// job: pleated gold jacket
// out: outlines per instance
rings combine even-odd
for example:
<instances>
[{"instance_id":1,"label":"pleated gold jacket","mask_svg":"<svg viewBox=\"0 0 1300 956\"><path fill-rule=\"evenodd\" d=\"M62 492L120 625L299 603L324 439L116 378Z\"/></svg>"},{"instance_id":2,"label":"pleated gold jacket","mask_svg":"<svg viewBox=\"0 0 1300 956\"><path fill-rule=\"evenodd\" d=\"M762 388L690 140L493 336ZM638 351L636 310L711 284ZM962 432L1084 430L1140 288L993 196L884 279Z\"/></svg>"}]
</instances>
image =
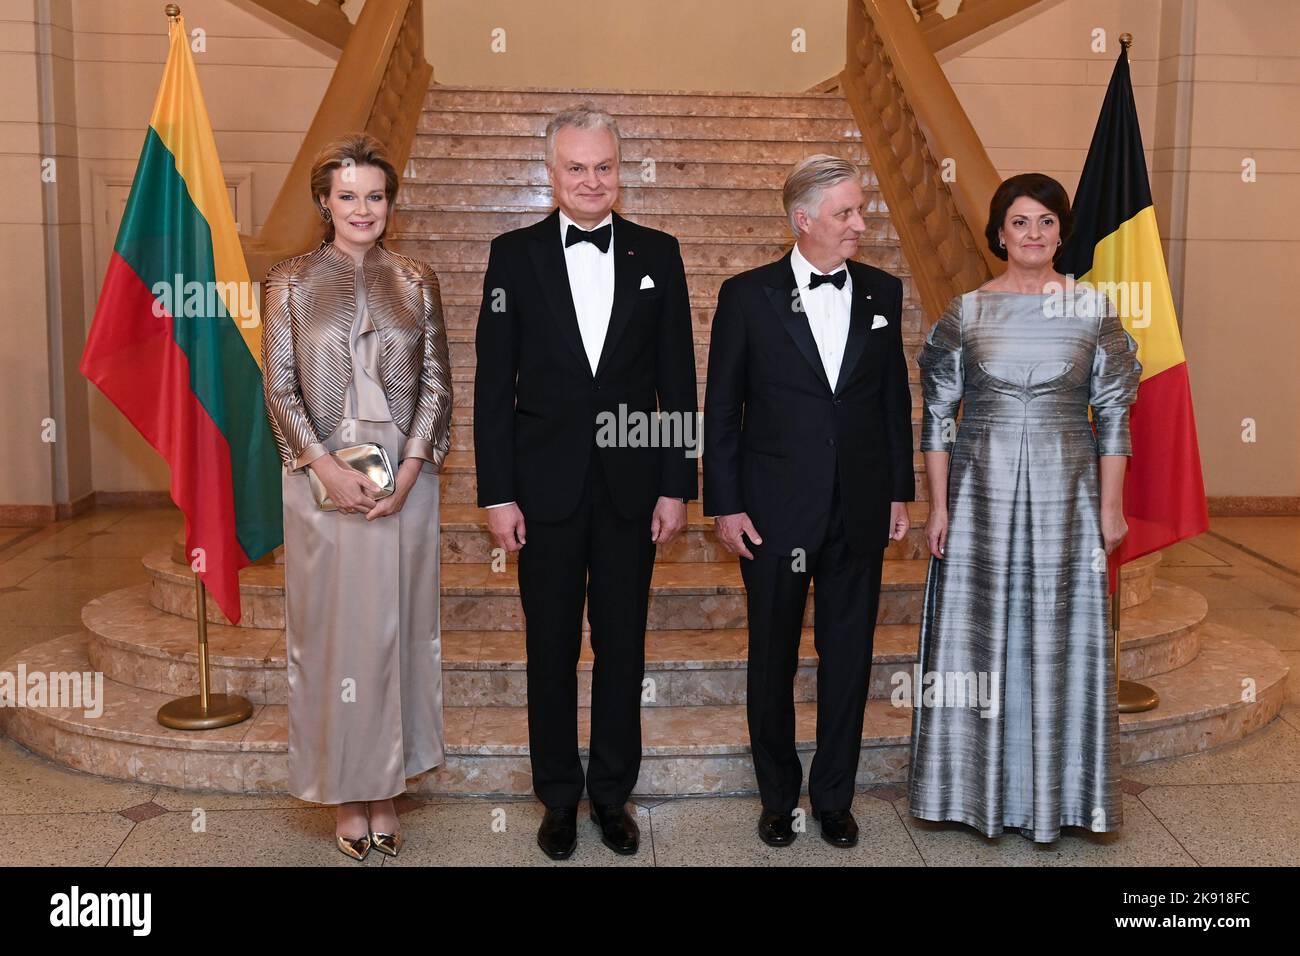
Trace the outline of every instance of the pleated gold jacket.
<instances>
[{"instance_id":1,"label":"pleated gold jacket","mask_svg":"<svg viewBox=\"0 0 1300 956\"><path fill-rule=\"evenodd\" d=\"M262 357L265 405L284 465L297 471L328 452L322 443L342 420L346 391L353 373L349 337L356 309L355 259L326 241L314 252L280 261L268 272L263 297ZM427 263L390 251L378 242L365 253L362 270L367 306L379 337L379 373L393 422L408 438L401 456L425 458L440 470L450 445L450 424L453 398L448 346L437 275Z\"/></svg>"}]
</instances>

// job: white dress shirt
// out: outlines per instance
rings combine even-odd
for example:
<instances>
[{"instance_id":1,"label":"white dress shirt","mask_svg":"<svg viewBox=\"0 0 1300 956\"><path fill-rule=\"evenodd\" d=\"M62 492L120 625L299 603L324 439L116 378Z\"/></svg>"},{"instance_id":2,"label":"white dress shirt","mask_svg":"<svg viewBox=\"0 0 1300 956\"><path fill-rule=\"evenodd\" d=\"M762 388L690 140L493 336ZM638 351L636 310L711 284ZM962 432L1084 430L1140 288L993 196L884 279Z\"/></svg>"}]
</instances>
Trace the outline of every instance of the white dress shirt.
<instances>
[{"instance_id":1,"label":"white dress shirt","mask_svg":"<svg viewBox=\"0 0 1300 956\"><path fill-rule=\"evenodd\" d=\"M564 245L570 223L581 228L561 210L559 214L560 243L565 256L569 286L583 344L593 375L597 369L612 311L615 281L614 262L614 243L611 224L611 239L608 249L603 254L595 244L585 241L569 246ZM595 228L599 228L612 223L612 213L607 215ZM504 502L485 507L492 508L504 506L515 502Z\"/></svg>"},{"instance_id":2,"label":"white dress shirt","mask_svg":"<svg viewBox=\"0 0 1300 956\"><path fill-rule=\"evenodd\" d=\"M802 304L828 380L833 390L837 383L850 325L852 297L852 274L847 274L843 289L837 289L833 284L823 283L813 290L808 287L813 273L819 273L803 255L796 242L791 255L791 263ZM825 274L831 274L842 269L848 271L843 261Z\"/></svg>"},{"instance_id":3,"label":"white dress shirt","mask_svg":"<svg viewBox=\"0 0 1300 956\"><path fill-rule=\"evenodd\" d=\"M609 247L603 254L594 243L583 241L564 248L569 284L583 344L593 375L597 369L612 310L615 280L613 235ZM570 223L582 229L561 210L559 216L561 242L563 247ZM595 228L599 228L612 223L612 213L607 215Z\"/></svg>"}]
</instances>

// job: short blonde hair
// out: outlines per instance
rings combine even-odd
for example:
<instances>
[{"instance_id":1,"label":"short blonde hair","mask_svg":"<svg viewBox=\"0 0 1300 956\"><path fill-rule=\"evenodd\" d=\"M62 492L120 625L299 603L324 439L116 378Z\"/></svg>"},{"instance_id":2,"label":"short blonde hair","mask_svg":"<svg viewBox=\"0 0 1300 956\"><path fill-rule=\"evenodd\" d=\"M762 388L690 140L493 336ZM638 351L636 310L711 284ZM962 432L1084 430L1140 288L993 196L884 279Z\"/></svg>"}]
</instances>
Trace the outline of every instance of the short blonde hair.
<instances>
[{"instance_id":1,"label":"short blonde hair","mask_svg":"<svg viewBox=\"0 0 1300 956\"><path fill-rule=\"evenodd\" d=\"M788 175L783 186L782 200L792 233L797 238L800 234L794 218L796 210L803 209L814 215L819 208L824 190L847 180L861 180L861 173L854 164L842 158L826 154L813 154L798 162Z\"/></svg>"},{"instance_id":2,"label":"short blonde hair","mask_svg":"<svg viewBox=\"0 0 1300 956\"><path fill-rule=\"evenodd\" d=\"M552 166L554 159L554 146L557 133L566 126L582 129L602 128L608 130L614 138L617 158L621 161L621 138L617 122L609 113L601 110L588 100L556 113L548 123L545 133L545 161L548 168Z\"/></svg>"},{"instance_id":3,"label":"short blonde hair","mask_svg":"<svg viewBox=\"0 0 1300 956\"><path fill-rule=\"evenodd\" d=\"M392 222L392 207L398 191L399 175L389 159L385 145L375 137L363 131L357 131L343 136L329 143L320 150L314 160L310 173L312 200L320 212L321 200L327 200L331 192L333 171L347 166L356 167L373 166L382 170L385 182L385 195L389 205L389 215L383 232L377 238L382 241ZM324 242L332 242L334 238L334 224L331 220L325 222Z\"/></svg>"}]
</instances>

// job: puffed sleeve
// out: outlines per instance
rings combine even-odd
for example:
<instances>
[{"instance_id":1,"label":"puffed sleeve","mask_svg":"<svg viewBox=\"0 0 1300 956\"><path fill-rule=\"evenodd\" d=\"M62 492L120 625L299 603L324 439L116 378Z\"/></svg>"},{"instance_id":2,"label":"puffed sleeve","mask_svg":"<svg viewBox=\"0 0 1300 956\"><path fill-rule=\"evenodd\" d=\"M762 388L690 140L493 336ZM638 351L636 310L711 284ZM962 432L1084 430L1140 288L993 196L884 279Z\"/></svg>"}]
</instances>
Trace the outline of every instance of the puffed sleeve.
<instances>
[{"instance_id":1,"label":"puffed sleeve","mask_svg":"<svg viewBox=\"0 0 1300 956\"><path fill-rule=\"evenodd\" d=\"M430 461L439 472L450 447L450 429L453 399L449 349L437 275L431 266L425 263L421 275L424 300L424 349L419 393L408 436L400 458L416 457Z\"/></svg>"},{"instance_id":2,"label":"puffed sleeve","mask_svg":"<svg viewBox=\"0 0 1300 956\"><path fill-rule=\"evenodd\" d=\"M1137 359L1137 342L1123 327L1112 301L1106 295L1100 295L1098 335L1091 375L1090 401L1093 419L1096 425L1099 455L1132 455L1129 416L1130 406L1135 402L1141 373L1141 366Z\"/></svg>"},{"instance_id":3,"label":"puffed sleeve","mask_svg":"<svg viewBox=\"0 0 1300 956\"><path fill-rule=\"evenodd\" d=\"M279 262L268 271L265 285L262 310L263 324L261 342L264 403L282 461L292 471L298 471L327 454L307 414L299 386L291 320L292 290L297 280L296 259Z\"/></svg>"},{"instance_id":4,"label":"puffed sleeve","mask_svg":"<svg viewBox=\"0 0 1300 956\"><path fill-rule=\"evenodd\" d=\"M924 405L921 434L921 450L950 452L955 442L955 420L964 390L961 317L962 296L953 298L928 334L918 357L918 364L921 370Z\"/></svg>"}]
</instances>

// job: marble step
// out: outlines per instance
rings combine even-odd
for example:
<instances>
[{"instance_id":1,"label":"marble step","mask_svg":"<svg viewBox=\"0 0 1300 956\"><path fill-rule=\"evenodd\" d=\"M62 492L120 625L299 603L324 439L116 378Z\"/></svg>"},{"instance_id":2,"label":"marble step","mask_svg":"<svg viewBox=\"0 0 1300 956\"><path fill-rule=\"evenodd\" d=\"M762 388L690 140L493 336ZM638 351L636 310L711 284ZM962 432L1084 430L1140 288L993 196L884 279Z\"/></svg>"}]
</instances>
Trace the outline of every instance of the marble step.
<instances>
[{"instance_id":1,"label":"marble step","mask_svg":"<svg viewBox=\"0 0 1300 956\"><path fill-rule=\"evenodd\" d=\"M239 725L201 733L174 731L157 724L155 714L168 696L104 681L104 712L96 718L69 708L0 709L0 730L22 745L68 767L99 775L185 788L233 792L281 792L287 785L287 708L283 705L255 705L253 718ZM754 788L743 706L643 708L643 767L636 793L696 793L742 791ZM531 792L525 708L445 707L444 712L446 764L408 782L408 792L522 795ZM906 768L910 712L878 700L868 704L858 782L863 786L900 779ZM90 667L83 635L74 634L45 643L25 654L29 670L84 671ZM797 704L799 747L808 752L815 741L815 704ZM579 735L585 757L590 720L587 708L579 710Z\"/></svg>"},{"instance_id":2,"label":"marble step","mask_svg":"<svg viewBox=\"0 0 1300 956\"><path fill-rule=\"evenodd\" d=\"M453 329L447 331L447 349L451 362L452 409L451 414L451 451L473 457L474 381L477 374L477 357L473 341L473 329ZM923 396L919 368L910 359L907 365L908 389L911 401L911 442L914 448L919 446ZM708 365L708 343L699 341L699 333L695 333L695 401L701 415L705 406ZM926 459L921 451L913 451L913 467L918 475L918 493L924 498L924 487L919 478L926 469ZM443 501L448 501L446 481L443 485ZM469 498L456 498L456 501L468 501Z\"/></svg>"},{"instance_id":3,"label":"marble step","mask_svg":"<svg viewBox=\"0 0 1300 956\"><path fill-rule=\"evenodd\" d=\"M474 330L464 329L455 329L447 331L449 361L453 368L477 368L476 334ZM692 333L695 364L696 381L699 407L703 407L707 377L711 332L707 330L697 330ZM921 346L917 344L910 347L912 354L908 354L909 346L905 344L904 352L907 375L910 385L912 406L918 416L923 399L920 370L914 357ZM465 443L454 447L465 448L472 447ZM456 384L453 379L453 398ZM904 333L910 337L913 333Z\"/></svg>"},{"instance_id":4,"label":"marble step","mask_svg":"<svg viewBox=\"0 0 1300 956\"><path fill-rule=\"evenodd\" d=\"M173 787L230 792L279 792L287 786L287 707L261 703L245 723L207 732L172 731L157 724L154 714L169 696L104 680L102 713L96 717L74 708L0 708L0 730L25 747L67 767L99 775ZM1267 642L1219 625L1202 624L1202 651L1192 663L1148 680L1161 696L1161 707L1146 713L1119 715L1122 765L1200 752L1242 739L1269 723L1282 708L1288 664L1282 654ZM634 792L643 796L753 791L755 786L743 705L642 708L644 763ZM525 707L449 707L445 709L446 763L408 782L409 793L525 795L531 791ZM906 781L911 725L911 711L880 698L868 702L857 782L859 786ZM44 642L20 654L29 672L84 672L91 669L84 631ZM810 760L815 743L815 703L796 704L796 735L802 761ZM579 710L579 738L584 754L590 726L589 710ZM16 672L18 659L10 659L3 669ZM1252 696L1241 693L1246 680L1254 689Z\"/></svg>"},{"instance_id":5,"label":"marble step","mask_svg":"<svg viewBox=\"0 0 1300 956\"><path fill-rule=\"evenodd\" d=\"M484 563L492 561L495 545L488 530L485 511L472 502L448 502L444 500L440 503L440 552L443 563ZM656 560L666 562L726 562L734 559L719 542L713 531L714 520L704 517L701 503L697 500L687 503L687 528L670 543L657 547ZM926 556L925 523L928 512L928 502L909 502L912 525L903 541L891 541L884 551L887 559L919 558ZM172 542L171 557L178 564L186 564L183 536L179 532Z\"/></svg>"},{"instance_id":6,"label":"marble step","mask_svg":"<svg viewBox=\"0 0 1300 956\"><path fill-rule=\"evenodd\" d=\"M617 210L629 218L635 218L644 213L673 214L729 215L734 216L750 215L771 216L784 214L779 190L768 188L743 189L720 186L713 188L683 188L642 183L634 180L621 185ZM504 210L533 211L539 219L553 209L553 196L549 185L502 184L482 185L466 185L408 182L403 185L401 199L404 206L451 206L481 210ZM868 181L864 184L868 194L864 212L870 214L888 214L888 205L877 191L876 185Z\"/></svg>"},{"instance_id":7,"label":"marble step","mask_svg":"<svg viewBox=\"0 0 1300 956\"><path fill-rule=\"evenodd\" d=\"M788 222L784 215L755 216L667 214L639 214L634 221L643 226L667 232L677 237L683 245L708 239L730 242L739 239L751 239L782 243L787 250L793 241ZM400 214L400 236L494 236L531 225L542 217L530 211L487 210L458 208L454 206L418 207L403 205ZM865 216L866 238L898 241L898 236L888 215L877 213Z\"/></svg>"},{"instance_id":8,"label":"marble step","mask_svg":"<svg viewBox=\"0 0 1300 956\"><path fill-rule=\"evenodd\" d=\"M118 683L178 696L193 692L198 680L196 638L193 621L163 612L149 604L148 584L107 593L84 606L81 619L89 635L88 653L93 666ZM646 706L742 704L746 697L747 633L743 627L647 632L645 678L652 683ZM525 639L521 631L447 631L442 633L443 691L447 706L526 706ZM1126 678L1139 681L1193 661L1201 645L1196 631L1207 611L1199 592L1158 580L1151 599L1126 611L1121 632L1121 670ZM284 631L211 624L208 631L210 687L214 693L239 693L256 703L287 703ZM911 672L916 662L918 627L914 624L881 624L876 627L869 697L888 698L898 684L898 672ZM815 700L817 659L812 628L804 628L795 687L795 700ZM585 636L579 663L579 701L588 704L593 653Z\"/></svg>"},{"instance_id":9,"label":"marble step","mask_svg":"<svg viewBox=\"0 0 1300 956\"><path fill-rule=\"evenodd\" d=\"M691 272L726 270L732 275L774 262L782 257L789 249L789 243L761 240L718 240L697 240L682 244L683 263L689 279ZM412 233L401 233L400 252L430 262L441 279L444 270L464 271L463 267L476 267L480 270L486 270L492 236L462 237L425 237ZM855 259L897 275L906 263L896 239L862 240Z\"/></svg>"},{"instance_id":10,"label":"marble step","mask_svg":"<svg viewBox=\"0 0 1300 956\"><path fill-rule=\"evenodd\" d=\"M471 424L473 416L474 380L477 359L474 329L452 327L447 330L448 343L453 373L453 424ZM920 370L915 358L922 345L908 341L920 337L909 332L904 334L904 352L913 399L913 422L919 422L921 410ZM702 409L706 398L708 332L695 331L693 336L697 359L696 372L697 405Z\"/></svg>"},{"instance_id":11,"label":"marble step","mask_svg":"<svg viewBox=\"0 0 1300 956\"><path fill-rule=\"evenodd\" d=\"M476 368L477 357L473 330L449 330L448 335L448 347L450 363L453 368L468 369ZM708 333L696 332L694 342L698 409L702 410L704 405L708 359ZM465 417L453 417L453 426L459 425L470 426L472 422L472 379L466 383L469 387L458 390L457 383L453 378L453 398L455 411L464 410ZM907 368L914 423L918 423L923 397L919 368L914 361L908 361ZM472 449L472 436L467 433L463 440L453 442L453 447L460 449ZM454 402L458 391L468 392L465 402Z\"/></svg>"},{"instance_id":12,"label":"marble step","mask_svg":"<svg viewBox=\"0 0 1300 956\"><path fill-rule=\"evenodd\" d=\"M468 421L463 418L452 420L450 447L454 451L473 454L474 445L472 419ZM916 480L916 493L918 500L923 499L929 494L923 478L924 468L923 452L913 452L913 463ZM915 414L920 409L919 385L912 385L913 400L912 405ZM920 439L920 422L914 421L912 425L912 441L915 448ZM453 393L457 387L453 384ZM455 500L471 500L459 498Z\"/></svg>"},{"instance_id":13,"label":"marble step","mask_svg":"<svg viewBox=\"0 0 1300 956\"><path fill-rule=\"evenodd\" d=\"M442 503L448 503L447 490L448 479L457 475L469 475L469 488L473 489L476 479L474 469L474 451L471 445L459 446L454 443L442 464ZM452 421L467 428L473 424L473 407L466 408L460 407L458 398L458 407L451 409ZM913 469L920 479L926 471L926 458L921 451L913 451ZM913 433L913 443L918 441L920 426L919 421L914 421L910 428ZM455 502L466 503L473 503L473 496L464 499L456 498ZM702 462L695 470L702 475L703 466ZM918 490L924 490L923 486L918 486ZM917 501L925 501L922 496Z\"/></svg>"},{"instance_id":14,"label":"marble step","mask_svg":"<svg viewBox=\"0 0 1300 956\"><path fill-rule=\"evenodd\" d=\"M822 153L842 157L865 169L870 166L870 158L860 140L778 140L774 141L748 140L742 143L721 139L678 138L644 135L631 138L624 135L621 145L622 164L640 164L645 157L654 158L656 162L733 162L740 160L752 164L772 164L788 169L809 154ZM414 138L411 156L419 158L450 158L466 160L495 159L539 160L545 157L545 141L543 136L524 136L511 134L467 133L454 132L421 132Z\"/></svg>"},{"instance_id":15,"label":"marble step","mask_svg":"<svg viewBox=\"0 0 1300 956\"><path fill-rule=\"evenodd\" d=\"M726 562L656 562L652 578L647 627L651 630L696 630L745 626L745 595L737 558ZM524 627L518 592L516 563L506 561L499 571L487 563L447 563L441 568L441 630L485 630L518 631ZM283 566L271 563L253 565L240 571L242 627L277 628L284 627ZM878 623L913 623L918 622L928 559L885 560ZM142 560L150 575L150 602L161 611L193 619L195 615L195 584L189 566L173 562L169 548L148 553ZM1125 603L1136 604L1150 599L1155 565L1134 562L1124 574ZM229 623L213 601L207 601L207 618L218 623ZM812 585L804 623L811 627L816 585Z\"/></svg>"},{"instance_id":16,"label":"marble step","mask_svg":"<svg viewBox=\"0 0 1300 956\"><path fill-rule=\"evenodd\" d=\"M457 423L452 425L451 450L473 454L473 437L472 426L468 423ZM925 484L922 453L914 452L915 492L917 500L924 500L928 495L928 490ZM914 444L918 439L919 425L913 425L913 438ZM473 502L473 495L468 498L458 498L455 500Z\"/></svg>"},{"instance_id":17,"label":"marble step","mask_svg":"<svg viewBox=\"0 0 1300 956\"><path fill-rule=\"evenodd\" d=\"M745 619L744 589L738 564L734 562L656 562L652 576L647 627L652 630L706 629L743 626ZM487 563L447 563L441 569L441 626L444 633L451 630L521 630L523 617L518 595L517 564L507 561L499 572ZM257 564L240 571L242 627L279 628L284 627L283 566L274 564ZM169 547L149 553L142 560L150 575L150 602L161 611L193 619L195 615L195 586L190 567L173 562ZM884 567L879 621L883 623L917 622L927 565L926 560L886 560ZM213 601L207 601L208 620L229 624ZM809 600L805 623L811 626L815 591Z\"/></svg>"},{"instance_id":18,"label":"marble step","mask_svg":"<svg viewBox=\"0 0 1300 956\"><path fill-rule=\"evenodd\" d=\"M469 426L453 426L452 453L462 456L456 460L463 463L462 470L452 470L445 463L441 477L441 500L445 502L476 503L477 477L473 466L472 431ZM928 496L928 490L924 478L923 458L920 464L914 464L916 501L925 501ZM913 444L919 441L920 424L913 423Z\"/></svg>"},{"instance_id":19,"label":"marble step","mask_svg":"<svg viewBox=\"0 0 1300 956\"><path fill-rule=\"evenodd\" d=\"M473 265L431 262L437 273L441 292L443 296L481 297L484 265ZM721 286L727 279L736 274L736 269L694 269L687 273L688 293L691 299L711 298L715 299ZM906 332L917 332L921 330L923 321L919 315L905 312L903 327ZM397 251L431 261L404 243L394 247ZM890 269L903 280L905 291L911 287L911 277Z\"/></svg>"},{"instance_id":20,"label":"marble step","mask_svg":"<svg viewBox=\"0 0 1300 956\"><path fill-rule=\"evenodd\" d=\"M554 113L581 102L590 103L616 117L629 114L668 116L675 115L702 117L774 117L851 119L852 115L846 101L838 95L777 93L724 93L705 91L656 91L636 92L592 89L578 90L450 85L435 84L430 86L424 102L425 109L465 112Z\"/></svg>"},{"instance_id":21,"label":"marble step","mask_svg":"<svg viewBox=\"0 0 1300 956\"><path fill-rule=\"evenodd\" d=\"M442 503L440 516L442 559L444 563L490 562L496 546L488 532L484 509L470 502L460 503ZM687 528L672 542L657 549L656 560L667 562L724 562L736 560L719 542L713 531L714 520L704 517L700 502L696 500L687 504ZM908 503L912 527L902 541L891 541L885 552L887 559L907 559L924 557L926 553L924 524L928 511L928 502L921 501Z\"/></svg>"},{"instance_id":22,"label":"marble step","mask_svg":"<svg viewBox=\"0 0 1300 956\"><path fill-rule=\"evenodd\" d=\"M440 502L445 503L454 503L477 504L477 481L473 451L466 447L455 447L446 457L440 477ZM928 490L922 477L918 475L915 491L917 501L925 501L928 496ZM913 442L919 441L919 424L913 424ZM457 446L464 446L466 442L458 441Z\"/></svg>"},{"instance_id":23,"label":"marble step","mask_svg":"<svg viewBox=\"0 0 1300 956\"><path fill-rule=\"evenodd\" d=\"M450 449L461 452L473 453L474 439L472 405L468 408L455 402L456 391L468 391L472 389L472 385L462 390L453 382L453 416L451 424ZM915 451L913 455L913 468L916 479L916 491L918 498L924 498L928 492L923 480L924 468L923 452ZM917 383L913 383L909 386L914 417L919 415L922 401L921 386ZM912 441L914 448L920 437L920 422L912 421ZM471 347L465 343L459 343L459 350L465 350ZM456 344L452 344L453 363L455 364ZM698 403L703 406L702 396Z\"/></svg>"},{"instance_id":24,"label":"marble step","mask_svg":"<svg viewBox=\"0 0 1300 956\"><path fill-rule=\"evenodd\" d=\"M449 333L453 331L464 331L473 332L476 328L482 299L481 286L479 292L468 295L453 295L442 291L441 300L445 325ZM705 328L709 327L713 313L716 308L716 301L707 298L689 300L694 327ZM394 243L394 249L400 249L400 239ZM457 372L460 367L453 365L453 372ZM472 382L472 374L467 379Z\"/></svg>"},{"instance_id":25,"label":"marble step","mask_svg":"<svg viewBox=\"0 0 1300 956\"><path fill-rule=\"evenodd\" d=\"M445 323L449 332L458 331L472 332L476 329L481 302L481 293L470 295L446 295L441 296ZM924 339L926 324L923 309L918 305L905 303L902 312L904 351L910 365L915 364L915 360ZM697 332L710 330L716 310L716 299L690 299L692 326ZM453 366L453 372L459 371L462 366ZM472 375L467 378L472 381Z\"/></svg>"},{"instance_id":26,"label":"marble step","mask_svg":"<svg viewBox=\"0 0 1300 956\"><path fill-rule=\"evenodd\" d=\"M450 483L459 480L458 475L466 470L473 472L472 454L452 451L445 460L442 478L442 501L440 507L440 547L442 563L486 563L492 561L495 546L487 529L485 511L471 501L448 501L446 491ZM656 560L669 563L712 562L731 562L737 560L722 547L713 532L713 521L703 515L701 502L695 500L687 504L687 528L671 543L658 549ZM929 506L927 500L908 502L911 527L903 540L890 543L885 550L886 560L928 559L925 529ZM1121 586L1126 591L1121 608L1129 608L1150 598L1160 554L1151 554L1125 564ZM183 541L179 534L172 544L171 560L179 565L186 564ZM275 563L282 564L282 547L275 551ZM508 562L513 563L516 557L507 556Z\"/></svg>"},{"instance_id":27,"label":"marble step","mask_svg":"<svg viewBox=\"0 0 1300 956\"><path fill-rule=\"evenodd\" d=\"M458 380L472 384L477 361L476 342L476 328L448 327L447 332L450 363L454 374L453 387ZM919 389L921 375L917 359L923 344L923 334L906 328L903 332L903 351L908 379L913 386L914 410L914 420L919 420L919 403L922 394ZM705 387L707 382L708 360L711 332L709 328L699 328L698 321L691 333L695 359L695 370L698 400L702 406L705 396ZM905 312L904 319L905 326L908 318Z\"/></svg>"},{"instance_id":28,"label":"marble step","mask_svg":"<svg viewBox=\"0 0 1300 956\"><path fill-rule=\"evenodd\" d=\"M1150 555L1124 566L1120 616L1120 671L1122 679L1143 681L1184 667L1196 659L1201 649L1201 630L1208 614L1208 603L1202 592L1155 576L1159 555Z\"/></svg>"},{"instance_id":29,"label":"marble step","mask_svg":"<svg viewBox=\"0 0 1300 956\"><path fill-rule=\"evenodd\" d=\"M639 161L626 160L621 165L620 183L622 187L645 186L698 190L725 187L731 189L766 189L779 196L788 171L786 166L774 164L755 164L744 161L687 162L662 160L651 155ZM412 157L403 177L403 187L415 184L471 186L493 186L500 185L549 186L548 170L543 159L482 159L470 162L458 158Z\"/></svg>"},{"instance_id":30,"label":"marble step","mask_svg":"<svg viewBox=\"0 0 1300 956\"><path fill-rule=\"evenodd\" d=\"M790 251L791 244L787 240L745 237L690 238L680 242L683 263L687 272L699 269L731 269L734 274L774 262ZM456 265L477 265L486 269L493 234L423 233L404 227L399 240L405 254L424 259L435 266ZM890 238L862 238L855 259L887 270L899 268L903 260L898 240Z\"/></svg>"},{"instance_id":31,"label":"marble step","mask_svg":"<svg viewBox=\"0 0 1300 956\"><path fill-rule=\"evenodd\" d=\"M439 262L428 258L428 250L420 249L418 243L407 244L403 239L392 245L396 251L429 261L437 273L441 295L445 298L454 296L462 301L481 301L485 264L475 264ZM687 272L688 296L692 302L704 300L716 302L718 292L725 281L738 271L724 268L700 267ZM902 282L904 290L903 331L915 333L922 331L925 326L924 314L917 309L909 308L916 301L911 297L914 290L912 277L903 269L890 269ZM698 322L699 313L695 313L698 324L707 327L708 322ZM707 314L711 317L711 307Z\"/></svg>"},{"instance_id":32,"label":"marble step","mask_svg":"<svg viewBox=\"0 0 1300 956\"><path fill-rule=\"evenodd\" d=\"M689 139L736 142L741 147L751 141L860 143L861 135L853 116L847 112L839 116L819 117L624 114L616 116L621 139ZM462 111L426 106L418 119L417 136L429 134L543 137L551 115L550 111Z\"/></svg>"},{"instance_id":33,"label":"marble step","mask_svg":"<svg viewBox=\"0 0 1300 956\"><path fill-rule=\"evenodd\" d=\"M451 447L458 451L473 452L473 380L453 380L452 439ZM471 333L457 330L448 333L452 368L477 367L471 365L474 349ZM915 379L919 377L919 371L909 367L909 391L911 397L913 444L919 439L919 420L923 406L922 386ZM706 365L697 370L697 410L702 416L706 396ZM924 470L924 452L913 451L914 467L920 472ZM457 363L457 354L469 356L464 363ZM696 350L706 347L697 343Z\"/></svg>"}]
</instances>

